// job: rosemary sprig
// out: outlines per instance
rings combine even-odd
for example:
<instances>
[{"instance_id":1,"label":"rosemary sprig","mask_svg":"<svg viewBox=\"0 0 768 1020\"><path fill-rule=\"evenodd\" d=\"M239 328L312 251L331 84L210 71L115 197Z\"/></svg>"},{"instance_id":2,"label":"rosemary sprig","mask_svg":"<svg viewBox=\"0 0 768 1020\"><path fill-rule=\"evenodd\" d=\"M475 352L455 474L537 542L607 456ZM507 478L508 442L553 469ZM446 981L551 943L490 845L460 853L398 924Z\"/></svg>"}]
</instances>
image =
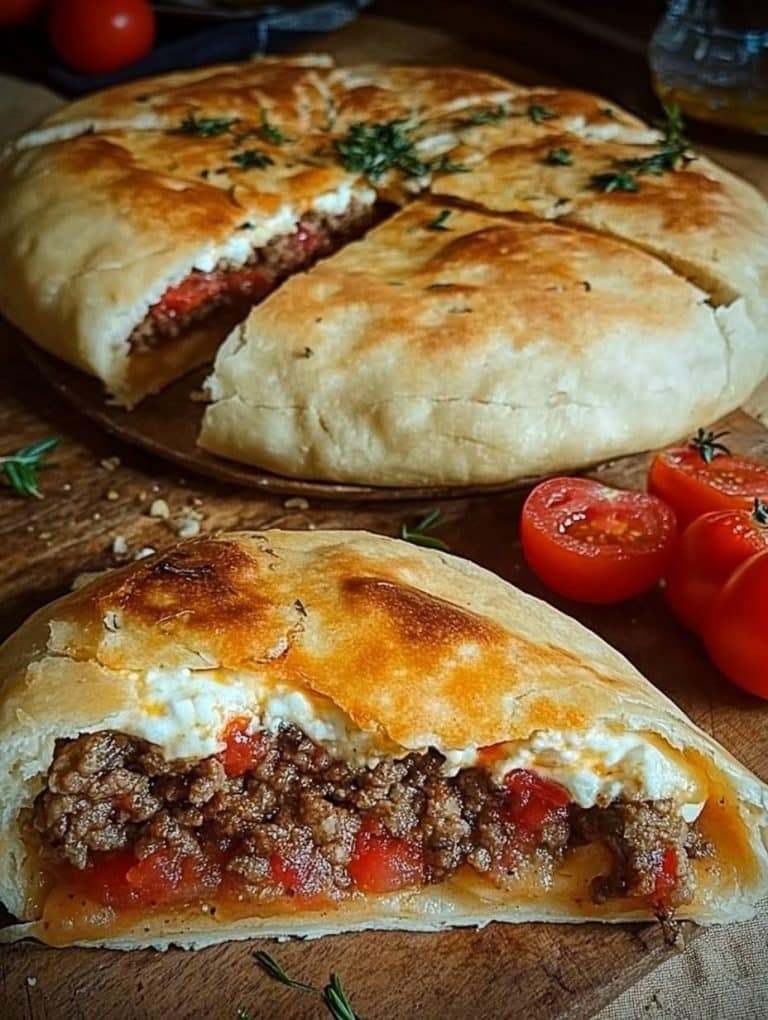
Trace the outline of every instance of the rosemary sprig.
<instances>
[{"instance_id":1,"label":"rosemary sprig","mask_svg":"<svg viewBox=\"0 0 768 1020\"><path fill-rule=\"evenodd\" d=\"M526 114L532 122L537 125L541 125L545 121L557 118L557 114L540 104L530 104L526 110Z\"/></svg>"},{"instance_id":2,"label":"rosemary sprig","mask_svg":"<svg viewBox=\"0 0 768 1020\"><path fill-rule=\"evenodd\" d=\"M593 175L591 179L592 187L607 193L618 190L635 192L639 190L638 176L653 175L657 176L676 170L680 164L689 161L691 157L686 156L687 142L683 135L683 119L681 109L676 105L669 105L664 107L666 117L663 140L660 148L648 156L613 161L614 171Z\"/></svg>"},{"instance_id":3,"label":"rosemary sprig","mask_svg":"<svg viewBox=\"0 0 768 1020\"><path fill-rule=\"evenodd\" d=\"M284 144L287 140L286 136L280 128L270 122L266 109L262 108L261 113L261 126L256 133L264 142L278 146Z\"/></svg>"},{"instance_id":4,"label":"rosemary sprig","mask_svg":"<svg viewBox=\"0 0 768 1020\"><path fill-rule=\"evenodd\" d=\"M451 210L447 209L442 209L432 220L427 223L427 229L435 231L446 231L452 229L445 224L451 215Z\"/></svg>"},{"instance_id":5,"label":"rosemary sprig","mask_svg":"<svg viewBox=\"0 0 768 1020\"><path fill-rule=\"evenodd\" d=\"M217 137L228 132L234 124L238 122L238 118L225 118L205 117L197 118L192 113L182 121L178 128L171 132L172 133L208 138Z\"/></svg>"},{"instance_id":6,"label":"rosemary sprig","mask_svg":"<svg viewBox=\"0 0 768 1020\"><path fill-rule=\"evenodd\" d=\"M256 149L249 149L235 154L231 156L231 160L244 170L255 169L264 169L270 165L274 165L274 160L267 154Z\"/></svg>"},{"instance_id":7,"label":"rosemary sprig","mask_svg":"<svg viewBox=\"0 0 768 1020\"><path fill-rule=\"evenodd\" d=\"M565 166L569 166L573 164L573 157L570 149L566 147L557 147L559 148L550 149L545 158L544 162L549 165L556 166L560 165Z\"/></svg>"},{"instance_id":8,"label":"rosemary sprig","mask_svg":"<svg viewBox=\"0 0 768 1020\"><path fill-rule=\"evenodd\" d=\"M416 545L447 551L449 547L444 541L427 533L444 523L442 512L437 508L428 513L411 528L405 521L401 524L400 537L404 540Z\"/></svg>"},{"instance_id":9,"label":"rosemary sprig","mask_svg":"<svg viewBox=\"0 0 768 1020\"><path fill-rule=\"evenodd\" d=\"M26 497L42 498L37 481L37 471L42 467L51 466L42 462L45 455L57 446L60 441L58 437L51 437L37 442L19 450L16 453L0 457L0 466L11 488L19 495Z\"/></svg>"},{"instance_id":10,"label":"rosemary sprig","mask_svg":"<svg viewBox=\"0 0 768 1020\"><path fill-rule=\"evenodd\" d=\"M323 992L324 1000L334 1020L359 1020L358 1016L353 1009L343 989L339 976L332 972L329 984L324 987Z\"/></svg>"},{"instance_id":11,"label":"rosemary sprig","mask_svg":"<svg viewBox=\"0 0 768 1020\"><path fill-rule=\"evenodd\" d=\"M294 989L310 992L318 991L313 986L290 978L279 964L267 953L263 951L257 951L254 956L258 964L267 975L285 985Z\"/></svg>"}]
</instances>

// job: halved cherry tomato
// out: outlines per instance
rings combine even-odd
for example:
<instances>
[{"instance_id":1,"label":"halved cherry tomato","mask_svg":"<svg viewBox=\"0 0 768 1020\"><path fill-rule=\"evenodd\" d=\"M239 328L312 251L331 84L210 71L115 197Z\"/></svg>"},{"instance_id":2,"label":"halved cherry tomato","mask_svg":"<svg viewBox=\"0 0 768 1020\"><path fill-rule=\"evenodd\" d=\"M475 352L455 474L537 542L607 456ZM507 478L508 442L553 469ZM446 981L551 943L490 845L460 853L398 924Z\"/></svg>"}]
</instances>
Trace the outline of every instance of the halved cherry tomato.
<instances>
[{"instance_id":1,"label":"halved cherry tomato","mask_svg":"<svg viewBox=\"0 0 768 1020\"><path fill-rule=\"evenodd\" d=\"M75 70L91 75L107 73L129 65L144 57L153 47L155 36L155 17L148 0L54 0L49 21L49 33L52 46L62 61Z\"/></svg>"},{"instance_id":2,"label":"halved cherry tomato","mask_svg":"<svg viewBox=\"0 0 768 1020\"><path fill-rule=\"evenodd\" d=\"M509 794L505 807L505 814L510 821L532 832L538 832L550 821L557 817L570 802L571 798L569 791L555 781L547 779L527 770L513 769L504 777L504 785Z\"/></svg>"},{"instance_id":3,"label":"halved cherry tomato","mask_svg":"<svg viewBox=\"0 0 768 1020\"><path fill-rule=\"evenodd\" d=\"M768 602L765 597L768 592L768 551L755 554L739 566L730 577L713 604L703 630L703 637L711 659L724 675L735 684L760 697L768 699Z\"/></svg>"},{"instance_id":4,"label":"halved cherry tomato","mask_svg":"<svg viewBox=\"0 0 768 1020\"><path fill-rule=\"evenodd\" d=\"M409 840L394 837L385 832L373 820L364 823L357 835L348 867L349 874L357 888L365 892L383 893L420 885L423 881L423 861L418 846Z\"/></svg>"},{"instance_id":5,"label":"halved cherry tomato","mask_svg":"<svg viewBox=\"0 0 768 1020\"><path fill-rule=\"evenodd\" d=\"M727 433L711 433L700 429L688 446L667 449L656 455L651 464L648 477L648 489L668 503L674 510L681 529L697 516L719 509L733 508L750 509L756 498L768 499L768 463L732 454L720 441Z\"/></svg>"},{"instance_id":6,"label":"halved cherry tomato","mask_svg":"<svg viewBox=\"0 0 768 1020\"><path fill-rule=\"evenodd\" d=\"M733 571L748 558L758 552L768 549L768 505L757 499L753 510L729 509L709 512L694 519L683 532L666 576L666 600L679 619L691 630L700 632L715 599Z\"/></svg>"},{"instance_id":7,"label":"halved cherry tomato","mask_svg":"<svg viewBox=\"0 0 768 1020\"><path fill-rule=\"evenodd\" d=\"M521 538L524 555L533 572L551 589L571 599L593 603L613 603L632 597L648 589L664 574L676 540L675 515L662 501L646 493L617 490L587 479L566 477L549 479L534 488L524 504L521 520Z\"/></svg>"},{"instance_id":8,"label":"halved cherry tomato","mask_svg":"<svg viewBox=\"0 0 768 1020\"><path fill-rule=\"evenodd\" d=\"M249 732L250 720L246 718L236 718L229 723L224 733L225 747L219 757L228 776L240 776L259 763L266 753L266 744L263 732Z\"/></svg>"}]
</instances>

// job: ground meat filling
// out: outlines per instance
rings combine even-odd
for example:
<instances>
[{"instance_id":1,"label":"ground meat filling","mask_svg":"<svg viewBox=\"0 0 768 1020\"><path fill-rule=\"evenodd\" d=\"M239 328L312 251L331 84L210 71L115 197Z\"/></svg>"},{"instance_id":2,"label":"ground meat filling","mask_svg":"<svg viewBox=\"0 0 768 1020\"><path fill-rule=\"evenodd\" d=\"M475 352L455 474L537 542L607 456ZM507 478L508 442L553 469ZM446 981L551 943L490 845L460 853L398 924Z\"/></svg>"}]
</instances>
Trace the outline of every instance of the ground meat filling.
<instances>
[{"instance_id":1,"label":"ground meat filling","mask_svg":"<svg viewBox=\"0 0 768 1020\"><path fill-rule=\"evenodd\" d=\"M259 301L281 280L293 272L306 268L318 258L330 254L347 242L359 236L381 216L381 212L373 207L353 200L343 214L329 215L313 212L304 215L292 231L274 238L261 248L254 250L243 265L221 260L211 272L204 273L195 269L180 285L170 288L161 300L151 307L146 317L132 332L129 341L133 353L141 353L155 348L176 338L192 326L205 322L216 314L230 326L246 317L251 307Z\"/></svg>"},{"instance_id":2,"label":"ground meat filling","mask_svg":"<svg viewBox=\"0 0 768 1020\"><path fill-rule=\"evenodd\" d=\"M109 730L58 743L45 790L35 800L31 822L44 855L55 867L89 869L121 852L138 862L187 860L216 873L212 886L236 889L238 894L265 898L297 894L339 897L351 890L386 891L386 882L439 883L466 864L502 886L529 867L544 886L570 844L600 841L612 850L615 871L594 881L595 901L615 896L651 896L659 892L658 876L663 858L676 853L675 881L663 894L673 903L685 902L693 893L693 875L687 860L706 851L702 841L669 802L616 803L606 808L581 809L556 795L566 792L555 784L536 810L519 800L512 787L496 785L485 770L470 767L449 778L440 773L444 759L435 751L356 768L334 758L291 725L271 734L257 734L258 754L243 767L233 768L225 753L196 762L166 760L154 745Z\"/></svg>"}]
</instances>

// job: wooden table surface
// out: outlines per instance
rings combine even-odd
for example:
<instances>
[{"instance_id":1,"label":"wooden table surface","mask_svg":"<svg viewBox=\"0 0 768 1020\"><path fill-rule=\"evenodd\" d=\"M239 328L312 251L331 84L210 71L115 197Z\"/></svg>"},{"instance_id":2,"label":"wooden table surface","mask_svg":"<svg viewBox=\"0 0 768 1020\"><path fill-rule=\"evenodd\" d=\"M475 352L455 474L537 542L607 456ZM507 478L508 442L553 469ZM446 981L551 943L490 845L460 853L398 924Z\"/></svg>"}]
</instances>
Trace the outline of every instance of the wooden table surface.
<instances>
[{"instance_id":1,"label":"wooden table surface","mask_svg":"<svg viewBox=\"0 0 768 1020\"><path fill-rule=\"evenodd\" d=\"M285 506L283 499L180 475L176 469L104 436L55 394L5 338L0 337L0 433L4 452L53 434L62 437L54 465L41 476L45 499L25 501L0 488L0 637L7 635L35 608L67 590L76 574L114 565L113 543L118 536L131 553L146 547L161 549L174 542L173 518L191 508L201 515L201 529L352 527L396 535L404 518L419 517L424 505L313 503L308 507ZM457 1018L588 1016L663 958L666 952L655 926L492 926L480 932L458 931L435 935L369 934L267 947L295 977L323 984L332 969L341 974L355 1006L365 1019L398 1017ZM30 944L5 948L0 955L0 1015L15 1018L195 1018L207 1016L235 1020L238 1006L246 1006L253 1017L325 1017L321 1000L270 982L253 963L254 942L214 948L197 954L140 952L132 954L90 950L54 951ZM655 592L626 605L601 609L561 605L616 645L690 714L764 778L768 779L768 708L721 682L694 641L673 622ZM437 30L417 28L368 16L322 44L340 60L455 62L490 67L526 81L536 81L535 71ZM547 597L521 561L516 525L524 493L515 492L495 497L452 500L441 505L448 521L442 533L454 552L477 561L533 593ZM768 159L746 151L715 152L721 160L768 190ZM767 433L739 412L730 421L742 448L768 454ZM644 457L610 467L602 476L629 485L643 483ZM168 501L171 523L147 516L157 496Z\"/></svg>"}]
</instances>

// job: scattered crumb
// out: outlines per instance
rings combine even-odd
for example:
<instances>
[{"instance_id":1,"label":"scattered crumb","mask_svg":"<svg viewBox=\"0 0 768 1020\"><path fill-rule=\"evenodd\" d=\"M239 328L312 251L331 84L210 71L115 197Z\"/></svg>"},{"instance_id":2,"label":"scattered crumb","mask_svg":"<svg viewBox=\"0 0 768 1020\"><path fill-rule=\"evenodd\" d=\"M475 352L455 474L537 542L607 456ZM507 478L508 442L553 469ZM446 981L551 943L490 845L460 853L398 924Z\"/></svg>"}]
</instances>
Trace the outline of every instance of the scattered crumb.
<instances>
[{"instance_id":1,"label":"scattered crumb","mask_svg":"<svg viewBox=\"0 0 768 1020\"><path fill-rule=\"evenodd\" d=\"M92 514L92 519L95 521L99 521L101 518L101 514L98 512L96 512Z\"/></svg>"},{"instance_id":2,"label":"scattered crumb","mask_svg":"<svg viewBox=\"0 0 768 1020\"><path fill-rule=\"evenodd\" d=\"M26 531L32 534L35 530L35 526L31 524L26 526Z\"/></svg>"},{"instance_id":3,"label":"scattered crumb","mask_svg":"<svg viewBox=\"0 0 768 1020\"><path fill-rule=\"evenodd\" d=\"M193 538L199 534L202 515L194 509L190 508L185 508L175 519L171 524L172 529L181 539Z\"/></svg>"},{"instance_id":4,"label":"scattered crumb","mask_svg":"<svg viewBox=\"0 0 768 1020\"><path fill-rule=\"evenodd\" d=\"M62 491L66 492L70 492L72 489L72 484L67 482L62 487Z\"/></svg>"},{"instance_id":5,"label":"scattered crumb","mask_svg":"<svg viewBox=\"0 0 768 1020\"><path fill-rule=\"evenodd\" d=\"M26 980L26 984L30 987L34 987L37 985L38 981L37 977L31 976L27 976Z\"/></svg>"},{"instance_id":6,"label":"scattered crumb","mask_svg":"<svg viewBox=\"0 0 768 1020\"><path fill-rule=\"evenodd\" d=\"M52 535L51 532L46 531L39 533L39 539L46 541L51 539Z\"/></svg>"},{"instance_id":7,"label":"scattered crumb","mask_svg":"<svg viewBox=\"0 0 768 1020\"><path fill-rule=\"evenodd\" d=\"M139 560L155 554L156 550L154 547L149 546L145 546L136 551L133 556L134 561Z\"/></svg>"},{"instance_id":8,"label":"scattered crumb","mask_svg":"<svg viewBox=\"0 0 768 1020\"><path fill-rule=\"evenodd\" d=\"M194 390L189 393L189 397L190 401L195 402L201 402L205 403L209 402L209 397L205 390Z\"/></svg>"},{"instance_id":9,"label":"scattered crumb","mask_svg":"<svg viewBox=\"0 0 768 1020\"><path fill-rule=\"evenodd\" d=\"M150 517L166 520L170 518L170 510L167 501L161 498L153 500L148 512Z\"/></svg>"},{"instance_id":10,"label":"scattered crumb","mask_svg":"<svg viewBox=\"0 0 768 1020\"><path fill-rule=\"evenodd\" d=\"M161 486L156 483L154 483L151 487L151 491L154 493L159 493L161 490Z\"/></svg>"},{"instance_id":11,"label":"scattered crumb","mask_svg":"<svg viewBox=\"0 0 768 1020\"><path fill-rule=\"evenodd\" d=\"M203 505L203 501L200 497L195 497L192 501L193 506L198 507L202 507Z\"/></svg>"},{"instance_id":12,"label":"scattered crumb","mask_svg":"<svg viewBox=\"0 0 768 1020\"><path fill-rule=\"evenodd\" d=\"M310 504L304 497L293 497L285 500L283 503L283 508L291 510L295 509L298 510L305 510L309 509Z\"/></svg>"},{"instance_id":13,"label":"scattered crumb","mask_svg":"<svg viewBox=\"0 0 768 1020\"><path fill-rule=\"evenodd\" d=\"M118 535L114 537L112 544L112 552L114 556L119 557L127 556L129 551L127 540L123 535Z\"/></svg>"},{"instance_id":14,"label":"scattered crumb","mask_svg":"<svg viewBox=\"0 0 768 1020\"><path fill-rule=\"evenodd\" d=\"M110 456L112 457L105 458L100 461L101 466L106 470L113 471L117 469L121 464L121 459L117 456Z\"/></svg>"},{"instance_id":15,"label":"scattered crumb","mask_svg":"<svg viewBox=\"0 0 768 1020\"><path fill-rule=\"evenodd\" d=\"M106 492L105 497L107 500L113 502L119 500L119 492L113 489L111 489Z\"/></svg>"}]
</instances>

